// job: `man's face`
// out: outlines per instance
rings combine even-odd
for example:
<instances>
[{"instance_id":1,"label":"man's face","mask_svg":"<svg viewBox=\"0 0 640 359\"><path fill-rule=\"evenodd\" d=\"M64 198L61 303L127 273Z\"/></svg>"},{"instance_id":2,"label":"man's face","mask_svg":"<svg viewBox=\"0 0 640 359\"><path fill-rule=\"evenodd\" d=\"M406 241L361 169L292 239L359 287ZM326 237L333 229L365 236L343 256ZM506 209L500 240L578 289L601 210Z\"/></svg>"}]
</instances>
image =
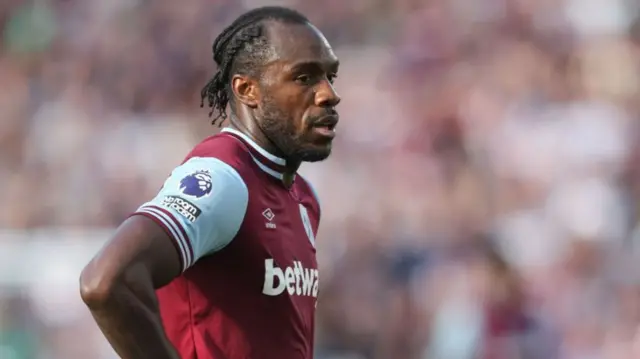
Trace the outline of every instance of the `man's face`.
<instances>
[{"instance_id":1,"label":"man's face","mask_svg":"<svg viewBox=\"0 0 640 359\"><path fill-rule=\"evenodd\" d=\"M326 159L331 152L332 141L335 135L335 126L338 120L338 115L335 109L340 99L333 86L333 82L337 75L338 67L337 58L324 36L312 25L300 25L275 23L269 26L269 37L278 56L276 60L269 63L265 66L260 83L260 102L256 110L256 116L265 134L284 154L288 159L312 162Z\"/></svg>"}]
</instances>

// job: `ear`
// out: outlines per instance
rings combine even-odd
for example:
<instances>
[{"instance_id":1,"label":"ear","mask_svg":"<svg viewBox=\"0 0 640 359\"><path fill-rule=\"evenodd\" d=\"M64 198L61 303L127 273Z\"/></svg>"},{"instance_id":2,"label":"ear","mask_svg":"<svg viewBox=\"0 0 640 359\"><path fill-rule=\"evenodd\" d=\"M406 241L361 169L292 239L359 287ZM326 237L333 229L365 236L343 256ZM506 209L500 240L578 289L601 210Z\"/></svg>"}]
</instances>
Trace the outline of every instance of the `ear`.
<instances>
[{"instance_id":1,"label":"ear","mask_svg":"<svg viewBox=\"0 0 640 359\"><path fill-rule=\"evenodd\" d=\"M236 74L232 77L231 84L232 90L237 99L243 104L251 108L257 108L259 101L259 89L258 85L256 81L250 77L245 75Z\"/></svg>"}]
</instances>

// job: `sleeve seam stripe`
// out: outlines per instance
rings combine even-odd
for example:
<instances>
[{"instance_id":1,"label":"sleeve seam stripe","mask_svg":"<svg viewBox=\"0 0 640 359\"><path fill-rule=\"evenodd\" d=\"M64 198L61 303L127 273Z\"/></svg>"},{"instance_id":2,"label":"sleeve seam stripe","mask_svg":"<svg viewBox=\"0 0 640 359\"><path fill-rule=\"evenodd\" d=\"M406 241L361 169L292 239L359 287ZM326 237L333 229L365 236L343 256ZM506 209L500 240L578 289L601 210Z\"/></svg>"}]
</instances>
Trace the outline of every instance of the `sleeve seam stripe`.
<instances>
[{"instance_id":1,"label":"sleeve seam stripe","mask_svg":"<svg viewBox=\"0 0 640 359\"><path fill-rule=\"evenodd\" d=\"M188 255L185 247L184 240L176 229L174 224L170 223L170 221L160 212L154 210L153 208L146 207L139 210L141 212L146 213L154 217L163 223L169 230L172 234L178 245L180 249L183 260L184 265L183 266L185 270L190 264Z\"/></svg>"},{"instance_id":2,"label":"sleeve seam stripe","mask_svg":"<svg viewBox=\"0 0 640 359\"><path fill-rule=\"evenodd\" d=\"M148 218L152 220L157 224L164 230L174 243L180 253L180 259L183 272L187 267L185 255L183 250L181 241L177 238L173 229L167 224L165 220L155 213L144 209L139 210L131 215L141 215Z\"/></svg>"},{"instance_id":3,"label":"sleeve seam stripe","mask_svg":"<svg viewBox=\"0 0 640 359\"><path fill-rule=\"evenodd\" d=\"M158 207L154 206L147 206L143 209L153 212L167 222L175 232L177 237L180 241L182 250L183 250L186 261L185 262L185 269L192 264L188 243L189 242L184 230L182 229L182 225L174 218L176 217L168 216L169 212L165 211Z\"/></svg>"},{"instance_id":4,"label":"sleeve seam stripe","mask_svg":"<svg viewBox=\"0 0 640 359\"><path fill-rule=\"evenodd\" d=\"M183 260L183 271L191 265L189 257L185 244L185 241L182 237L181 233L175 228L175 224L170 221L162 212L158 211L153 208L147 206L140 209L139 212L145 213L150 215L154 217L164 224L171 233L172 234L180 249Z\"/></svg>"},{"instance_id":5,"label":"sleeve seam stripe","mask_svg":"<svg viewBox=\"0 0 640 359\"><path fill-rule=\"evenodd\" d=\"M181 224L175 217L172 213L163 208L151 204L148 208L152 208L157 210L161 212L167 216L171 220L175 223L177 228L181 232L183 239L184 237L185 248L190 259L190 263L192 263L194 259L194 253L189 236L188 235L184 228Z\"/></svg>"}]
</instances>

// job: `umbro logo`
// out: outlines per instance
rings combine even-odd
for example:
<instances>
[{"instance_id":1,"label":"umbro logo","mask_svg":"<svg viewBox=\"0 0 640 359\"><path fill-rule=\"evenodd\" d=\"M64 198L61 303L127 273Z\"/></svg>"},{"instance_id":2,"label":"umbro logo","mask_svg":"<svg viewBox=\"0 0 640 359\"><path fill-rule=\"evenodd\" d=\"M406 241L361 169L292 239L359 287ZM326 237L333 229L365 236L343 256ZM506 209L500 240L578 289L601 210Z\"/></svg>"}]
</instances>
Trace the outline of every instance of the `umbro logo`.
<instances>
[{"instance_id":1,"label":"umbro logo","mask_svg":"<svg viewBox=\"0 0 640 359\"><path fill-rule=\"evenodd\" d=\"M265 217L266 218L268 222L265 223L265 227L267 228L274 229L276 228L276 224L272 222L275 217L275 215L271 209L269 208L268 208L262 212L263 217Z\"/></svg>"},{"instance_id":2,"label":"umbro logo","mask_svg":"<svg viewBox=\"0 0 640 359\"><path fill-rule=\"evenodd\" d=\"M262 214L268 221L272 221L275 216L275 215L271 209L269 208L268 208L262 212Z\"/></svg>"}]
</instances>

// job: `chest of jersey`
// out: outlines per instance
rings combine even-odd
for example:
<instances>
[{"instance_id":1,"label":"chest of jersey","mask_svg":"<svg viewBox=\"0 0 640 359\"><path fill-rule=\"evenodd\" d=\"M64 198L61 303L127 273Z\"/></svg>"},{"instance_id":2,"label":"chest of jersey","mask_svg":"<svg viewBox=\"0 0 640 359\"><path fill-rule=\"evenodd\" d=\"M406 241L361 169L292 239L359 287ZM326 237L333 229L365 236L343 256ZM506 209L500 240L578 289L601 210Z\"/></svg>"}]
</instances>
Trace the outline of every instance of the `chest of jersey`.
<instances>
[{"instance_id":1,"label":"chest of jersey","mask_svg":"<svg viewBox=\"0 0 640 359\"><path fill-rule=\"evenodd\" d=\"M319 223L320 209L312 189L303 178L297 179L291 189L286 189L273 173L277 161L268 162L248 139L236 136L220 135L207 142L208 150L194 151L194 156L215 152L216 158L230 168L220 172L229 178L233 186L215 182L209 187L212 195L194 204L203 206L199 217L192 213L203 230L188 232L190 236L201 240L193 243L194 253L201 253L198 260L170 284L157 292L165 326L169 336L184 358L218 359L222 358L281 359L305 359L313 357L314 317L319 285L319 276L316 259L315 239ZM192 184L196 194L203 190L199 181ZM214 196L217 190L228 196ZM216 211L206 211L211 208L220 209ZM198 243L210 244L204 247ZM206 250L214 246L214 251Z\"/></svg>"},{"instance_id":2,"label":"chest of jersey","mask_svg":"<svg viewBox=\"0 0 640 359\"><path fill-rule=\"evenodd\" d=\"M316 258L315 240L318 224L318 217L310 198L296 187L288 190L280 186L266 186L250 193L249 203L243 224L238 234L237 249L247 256L247 261L257 264L262 268L255 268L257 273L264 272L261 291L263 295L272 296L286 295L316 298L318 290L318 272Z\"/></svg>"},{"instance_id":3,"label":"chest of jersey","mask_svg":"<svg viewBox=\"0 0 640 359\"><path fill-rule=\"evenodd\" d=\"M249 194L249 202L243 225L238 235L260 242L261 246L270 254L297 259L296 256L307 257L315 257L315 235L318 223L318 219L312 208L309 198L295 191L295 188L290 190L273 186L269 186L254 191Z\"/></svg>"},{"instance_id":4,"label":"chest of jersey","mask_svg":"<svg viewBox=\"0 0 640 359\"><path fill-rule=\"evenodd\" d=\"M250 179L247 183L249 190L249 199L244 219L237 234L228 246L208 257L202 259L193 277L199 282L206 281L201 287L206 292L211 288L208 298L227 297L218 291L219 287L225 287L227 293L236 292L239 296L262 297L256 301L265 305L292 305L306 313L307 308L314 308L318 294L319 276L316 258L315 238L319 222L319 214L312 193L305 191L303 186L295 185L289 190L276 183L263 181L254 184ZM208 285L213 281L219 284L214 288Z\"/></svg>"},{"instance_id":5,"label":"chest of jersey","mask_svg":"<svg viewBox=\"0 0 640 359\"><path fill-rule=\"evenodd\" d=\"M190 287L191 311L196 323L213 332L222 327L236 326L243 335L266 343L278 343L282 347L293 346L289 349L307 353L311 351L314 327L314 317L319 289L319 275L316 258L315 239L319 221L319 214L312 194L295 187L289 190L281 186L254 186L249 181L249 198L244 220L236 236L227 247L203 259L192 269L184 273Z\"/></svg>"}]
</instances>

